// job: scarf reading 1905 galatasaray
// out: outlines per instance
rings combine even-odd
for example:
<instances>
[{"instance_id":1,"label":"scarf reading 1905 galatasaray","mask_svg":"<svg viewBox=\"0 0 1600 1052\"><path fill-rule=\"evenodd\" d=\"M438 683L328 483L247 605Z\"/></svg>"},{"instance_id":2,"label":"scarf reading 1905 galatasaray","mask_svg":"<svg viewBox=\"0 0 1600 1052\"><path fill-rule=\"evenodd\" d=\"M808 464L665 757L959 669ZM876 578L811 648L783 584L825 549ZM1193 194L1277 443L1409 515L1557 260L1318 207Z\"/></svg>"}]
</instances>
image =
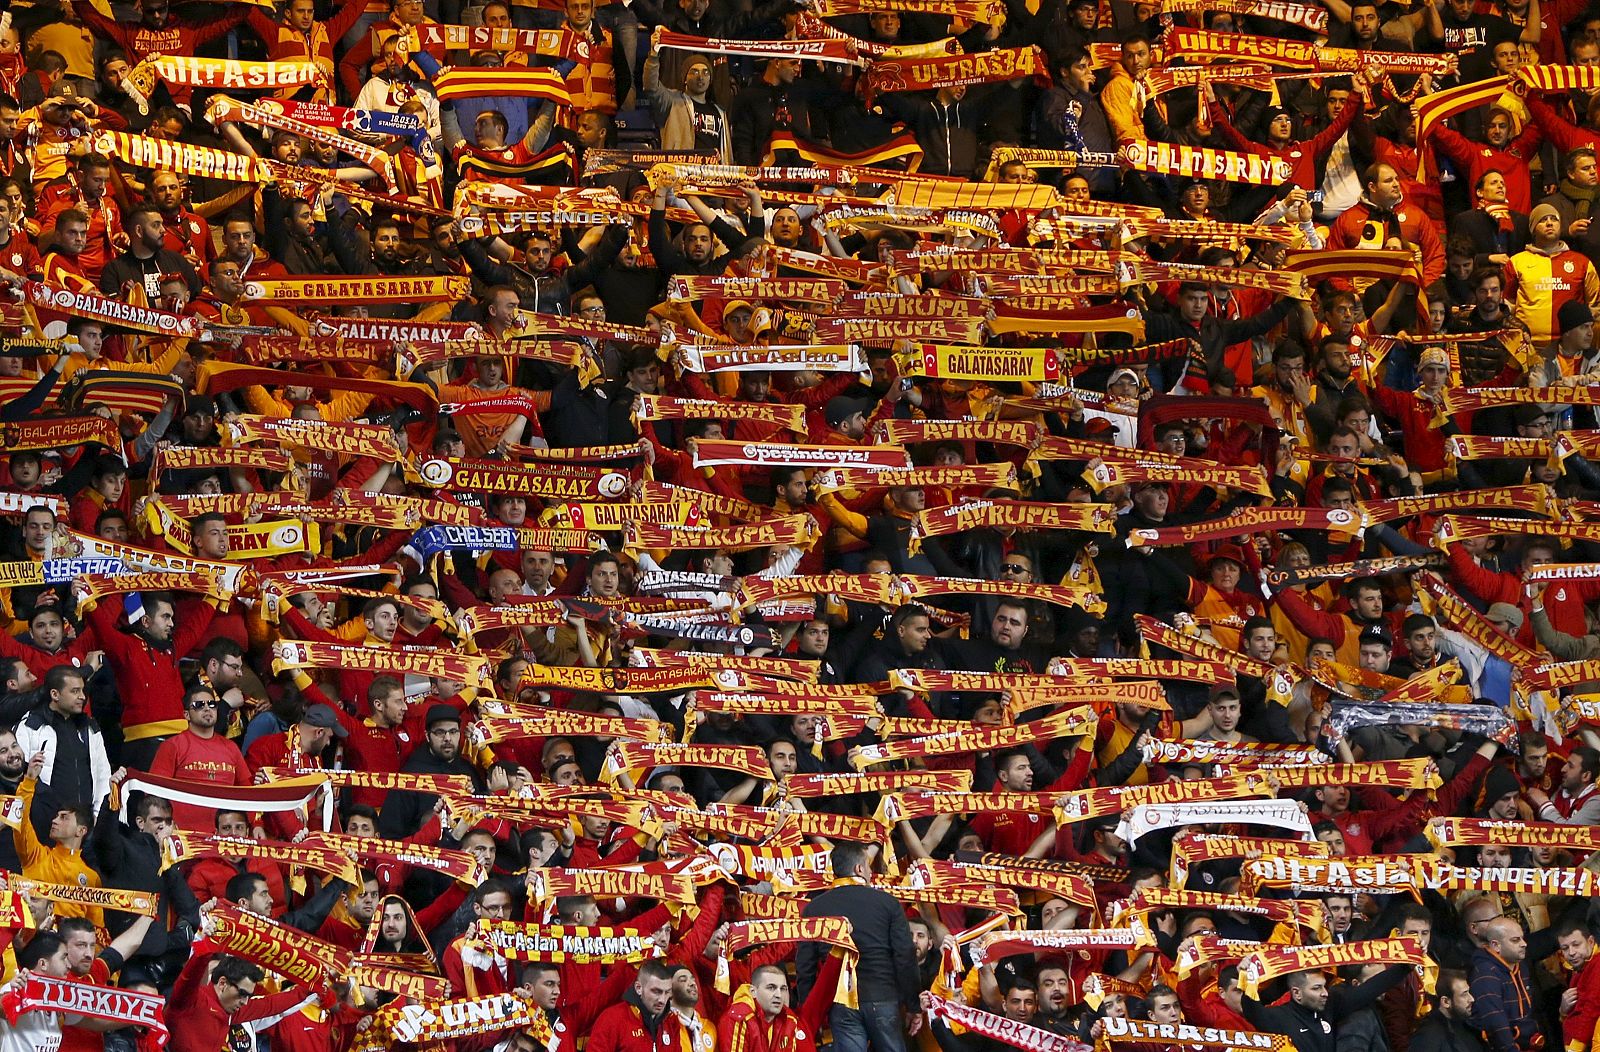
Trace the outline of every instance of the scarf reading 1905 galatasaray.
<instances>
[{"instance_id":1,"label":"scarf reading 1905 galatasaray","mask_svg":"<svg viewBox=\"0 0 1600 1052\"><path fill-rule=\"evenodd\" d=\"M164 1047L169 1036L164 1017L164 1000L161 996L113 988L71 978L57 978L34 972L24 982L11 988L0 1002L8 1022L15 1027L21 1014L36 1011L47 1011L86 1017L121 1024L130 1024L147 1028L158 1047Z\"/></svg>"}]
</instances>

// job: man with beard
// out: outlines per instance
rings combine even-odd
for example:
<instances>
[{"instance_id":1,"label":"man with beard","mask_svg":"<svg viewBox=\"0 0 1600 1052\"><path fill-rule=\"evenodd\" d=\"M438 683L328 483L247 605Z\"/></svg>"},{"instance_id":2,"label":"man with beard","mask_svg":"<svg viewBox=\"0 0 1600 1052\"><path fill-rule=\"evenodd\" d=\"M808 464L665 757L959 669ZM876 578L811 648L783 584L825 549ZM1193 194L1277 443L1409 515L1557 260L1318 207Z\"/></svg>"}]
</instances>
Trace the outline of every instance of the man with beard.
<instances>
[{"instance_id":1,"label":"man with beard","mask_svg":"<svg viewBox=\"0 0 1600 1052\"><path fill-rule=\"evenodd\" d=\"M205 636L215 614L215 608L201 604L180 628L171 597L163 593L150 595L141 603L135 593L124 603L131 629L127 634L117 628L119 605L101 601L87 615L112 670L123 707L121 721L124 729L122 759L126 766L147 771L161 742L186 728L182 707L184 692L178 666L179 657L188 653ZM75 592L87 592L87 581L75 581Z\"/></svg>"},{"instance_id":2,"label":"man with beard","mask_svg":"<svg viewBox=\"0 0 1600 1052\"><path fill-rule=\"evenodd\" d=\"M165 237L165 247L183 256L196 269L207 265L214 254L210 225L205 218L185 207L184 202L185 185L176 172L158 169L151 178L148 193L149 200L159 211L163 220ZM264 193L271 188L263 188Z\"/></svg>"},{"instance_id":3,"label":"man with beard","mask_svg":"<svg viewBox=\"0 0 1600 1052\"><path fill-rule=\"evenodd\" d=\"M1473 1011L1473 997L1467 977L1457 969L1440 971L1432 998L1434 1009L1421 1023L1409 1043L1410 1052L1483 1052L1484 1046L1481 1034L1469 1021Z\"/></svg>"},{"instance_id":4,"label":"man with beard","mask_svg":"<svg viewBox=\"0 0 1600 1052\"><path fill-rule=\"evenodd\" d=\"M142 288L146 303L154 304L160 300L162 275L172 273L182 274L191 291L197 293L200 288L199 278L193 266L182 256L166 247L165 223L161 212L154 205L144 204L131 209L123 219L130 244L125 251L106 265L100 276L99 285L102 292L113 298L127 298L129 288Z\"/></svg>"},{"instance_id":5,"label":"man with beard","mask_svg":"<svg viewBox=\"0 0 1600 1052\"><path fill-rule=\"evenodd\" d=\"M15 732L9 728L0 729L0 793L14 796L26 772L27 760L18 744ZM0 833L0 866L11 872L20 872L21 864L11 830L7 829ZM13 667L24 672L26 668L19 662L12 661ZM34 692L29 692L28 697L35 697Z\"/></svg>"},{"instance_id":6,"label":"man with beard","mask_svg":"<svg viewBox=\"0 0 1600 1052\"><path fill-rule=\"evenodd\" d=\"M475 768L460 757L461 735L461 714L449 704L434 704L428 710L426 720L427 746L414 751L400 770L409 773L460 775L470 778L477 791L481 791L482 781ZM380 813L379 832L386 839L402 840L416 833L432 812L439 799L438 795L408 790L390 793Z\"/></svg>"},{"instance_id":7,"label":"man with beard","mask_svg":"<svg viewBox=\"0 0 1600 1052\"><path fill-rule=\"evenodd\" d=\"M1428 138L1441 153L1455 162L1458 171L1465 171L1468 182L1475 186L1490 171L1498 172L1506 181L1506 202L1514 212L1527 213L1533 202L1528 160L1536 155L1544 134L1537 123L1529 122L1520 135L1515 134L1515 119L1509 111L1493 105L1484 128L1485 143L1474 142L1439 122L1430 131Z\"/></svg>"},{"instance_id":8,"label":"man with beard","mask_svg":"<svg viewBox=\"0 0 1600 1052\"><path fill-rule=\"evenodd\" d=\"M1036 977L1037 1013L1031 1023L1055 1034L1076 1036L1068 1017L1068 1009L1072 1003L1070 996L1070 984L1067 970L1058 963L1044 963L1039 966Z\"/></svg>"},{"instance_id":9,"label":"man with beard","mask_svg":"<svg viewBox=\"0 0 1600 1052\"><path fill-rule=\"evenodd\" d=\"M1379 163L1369 167L1364 175L1365 193L1361 202L1344 212L1331 228L1327 243L1329 250L1343 250L1355 248L1406 248L1421 254L1422 287L1428 287L1443 276L1445 260L1443 246L1432 224L1419 209L1405 207L1399 173L1390 165Z\"/></svg>"},{"instance_id":10,"label":"man with beard","mask_svg":"<svg viewBox=\"0 0 1600 1052\"><path fill-rule=\"evenodd\" d=\"M1025 643L1030 628L1027 607L1020 602L1002 601L997 606L986 637L962 641L953 641L940 648L946 659L947 667L982 672L1041 674L1046 671L1047 662L1044 655Z\"/></svg>"},{"instance_id":11,"label":"man with beard","mask_svg":"<svg viewBox=\"0 0 1600 1052\"><path fill-rule=\"evenodd\" d=\"M40 190L34 206L41 240L47 239L56 231L59 218L78 211L89 219L84 246L78 254L77 262L90 280L97 281L106 265L126 240L118 206L108 191L112 170L111 161L102 154L88 153L79 158L70 173Z\"/></svg>"},{"instance_id":12,"label":"man with beard","mask_svg":"<svg viewBox=\"0 0 1600 1052\"><path fill-rule=\"evenodd\" d=\"M686 1040L679 1045L685 1052L715 1052L718 1046L718 1028L699 1010L700 990L694 969L686 964L679 964L673 973L671 991L671 1009L679 1021L680 1031Z\"/></svg>"},{"instance_id":13,"label":"man with beard","mask_svg":"<svg viewBox=\"0 0 1600 1052\"><path fill-rule=\"evenodd\" d=\"M742 234L719 215L708 223L692 223L687 225L676 240L671 237L668 230L665 211L669 194L677 186L674 180L665 178L660 180L650 204L649 227L649 248L658 268L666 274L721 275L735 255L734 249L749 237L760 237L765 228L759 217L752 216L746 234ZM718 241L731 250L718 255L714 250Z\"/></svg>"},{"instance_id":14,"label":"man with beard","mask_svg":"<svg viewBox=\"0 0 1600 1052\"><path fill-rule=\"evenodd\" d=\"M225 735L216 733L223 704L212 687L198 684L187 691L184 701L188 726L183 732L164 741L157 750L150 774L222 786L247 786L253 783L252 773L237 745ZM216 809L178 801L173 803L174 817L182 828L196 830L214 828Z\"/></svg>"}]
</instances>

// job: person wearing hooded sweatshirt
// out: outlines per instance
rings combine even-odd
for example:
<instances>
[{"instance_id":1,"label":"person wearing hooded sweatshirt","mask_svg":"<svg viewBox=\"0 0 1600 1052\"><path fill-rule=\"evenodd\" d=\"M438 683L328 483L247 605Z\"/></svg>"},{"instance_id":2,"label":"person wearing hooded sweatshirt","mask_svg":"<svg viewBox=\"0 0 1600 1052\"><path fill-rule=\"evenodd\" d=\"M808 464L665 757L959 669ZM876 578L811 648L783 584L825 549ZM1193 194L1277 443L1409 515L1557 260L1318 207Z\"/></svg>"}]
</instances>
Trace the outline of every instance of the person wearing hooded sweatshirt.
<instances>
[{"instance_id":1,"label":"person wearing hooded sweatshirt","mask_svg":"<svg viewBox=\"0 0 1600 1052\"><path fill-rule=\"evenodd\" d=\"M1507 298L1511 302L1513 317L1527 329L1534 345L1547 343L1559 337L1559 312L1564 304L1576 300L1587 303L1591 311L1600 310L1600 277L1587 257L1571 248L1561 236L1562 218L1559 209L1544 201L1534 208L1529 217L1530 243L1524 250L1512 256L1508 265Z\"/></svg>"}]
</instances>

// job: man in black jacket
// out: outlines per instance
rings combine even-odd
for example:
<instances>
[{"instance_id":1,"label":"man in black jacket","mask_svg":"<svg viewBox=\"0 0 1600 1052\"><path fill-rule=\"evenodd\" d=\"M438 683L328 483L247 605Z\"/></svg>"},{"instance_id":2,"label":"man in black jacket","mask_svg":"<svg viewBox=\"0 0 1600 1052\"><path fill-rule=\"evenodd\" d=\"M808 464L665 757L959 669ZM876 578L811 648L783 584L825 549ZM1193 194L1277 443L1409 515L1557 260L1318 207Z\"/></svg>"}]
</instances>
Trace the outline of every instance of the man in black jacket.
<instances>
[{"instance_id":1,"label":"man in black jacket","mask_svg":"<svg viewBox=\"0 0 1600 1052\"><path fill-rule=\"evenodd\" d=\"M1409 1048L1412 1052L1485 1052L1480 1032L1469 1023L1473 1000L1466 974L1456 970L1444 970L1439 973L1433 998L1435 1010L1424 1019L1410 1039Z\"/></svg>"},{"instance_id":2,"label":"man in black jacket","mask_svg":"<svg viewBox=\"0 0 1600 1052\"><path fill-rule=\"evenodd\" d=\"M463 775L471 779L478 792L482 792L482 781L475 769L460 756L462 728L460 714L449 705L435 704L428 709L426 720L427 748L416 750L401 768L406 773ZM379 832L383 838L402 840L417 832L437 803L438 795L407 790L389 793L380 813Z\"/></svg>"},{"instance_id":3,"label":"man in black jacket","mask_svg":"<svg viewBox=\"0 0 1600 1052\"><path fill-rule=\"evenodd\" d=\"M836 1052L905 1052L905 1034L915 1035L921 1028L919 974L908 922L900 903L887 893L869 886L870 870L863 845L841 841L832 848L831 863L837 886L813 898L804 911L805 917L832 916L848 918L858 954L857 969L859 1007L854 1009L835 1003L829 1017ZM815 983L821 963L829 950L826 944L810 942L800 944L797 955L799 999L803 1002ZM907 1013L902 1031L901 1008Z\"/></svg>"},{"instance_id":4,"label":"man in black jacket","mask_svg":"<svg viewBox=\"0 0 1600 1052\"><path fill-rule=\"evenodd\" d=\"M128 283L142 288L147 303L154 305L161 299L160 285L163 274L181 274L192 295L200 293L201 285L197 272L183 256L165 247L165 222L160 210L151 204L141 204L131 209L124 218L124 226L130 241L128 249L107 264L101 274L99 284L101 291L112 298L121 298Z\"/></svg>"},{"instance_id":5,"label":"man in black jacket","mask_svg":"<svg viewBox=\"0 0 1600 1052\"><path fill-rule=\"evenodd\" d=\"M1258 1029L1287 1036L1299 1052L1334 1052L1336 1045L1334 1020L1345 1020L1353 1013L1374 1004L1381 995L1404 979L1409 965L1392 965L1380 974L1358 984L1345 984L1330 990L1326 975L1318 970L1295 972L1288 977L1289 1000L1282 1004L1269 1004L1248 996L1242 1000L1243 1015Z\"/></svg>"}]
</instances>

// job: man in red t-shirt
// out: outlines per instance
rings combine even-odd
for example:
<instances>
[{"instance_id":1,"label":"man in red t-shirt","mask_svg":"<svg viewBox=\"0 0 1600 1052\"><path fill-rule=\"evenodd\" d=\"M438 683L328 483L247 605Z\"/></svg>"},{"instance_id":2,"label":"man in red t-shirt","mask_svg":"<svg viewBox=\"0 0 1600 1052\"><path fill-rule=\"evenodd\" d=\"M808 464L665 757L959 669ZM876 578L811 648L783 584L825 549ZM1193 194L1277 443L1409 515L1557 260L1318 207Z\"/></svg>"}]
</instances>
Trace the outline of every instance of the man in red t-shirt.
<instances>
[{"instance_id":1,"label":"man in red t-shirt","mask_svg":"<svg viewBox=\"0 0 1600 1052\"><path fill-rule=\"evenodd\" d=\"M152 918L141 917L123 932L104 950L97 953L96 929L92 921L82 917L59 918L55 923L55 930L65 943L68 959L69 978L104 987L113 986L112 977L120 971L126 958L138 950L152 922ZM61 1049L65 1052L99 1052L104 1049L104 1033L80 1027L63 1025Z\"/></svg>"},{"instance_id":2,"label":"man in red t-shirt","mask_svg":"<svg viewBox=\"0 0 1600 1052\"><path fill-rule=\"evenodd\" d=\"M182 732L164 741L157 749L150 773L160 776L227 786L247 786L253 782L251 769L236 744L216 731L221 703L210 686L196 684L185 693L184 706L187 728ZM212 829L215 823L216 809L177 801L173 801L173 820L179 828L200 831Z\"/></svg>"}]
</instances>

